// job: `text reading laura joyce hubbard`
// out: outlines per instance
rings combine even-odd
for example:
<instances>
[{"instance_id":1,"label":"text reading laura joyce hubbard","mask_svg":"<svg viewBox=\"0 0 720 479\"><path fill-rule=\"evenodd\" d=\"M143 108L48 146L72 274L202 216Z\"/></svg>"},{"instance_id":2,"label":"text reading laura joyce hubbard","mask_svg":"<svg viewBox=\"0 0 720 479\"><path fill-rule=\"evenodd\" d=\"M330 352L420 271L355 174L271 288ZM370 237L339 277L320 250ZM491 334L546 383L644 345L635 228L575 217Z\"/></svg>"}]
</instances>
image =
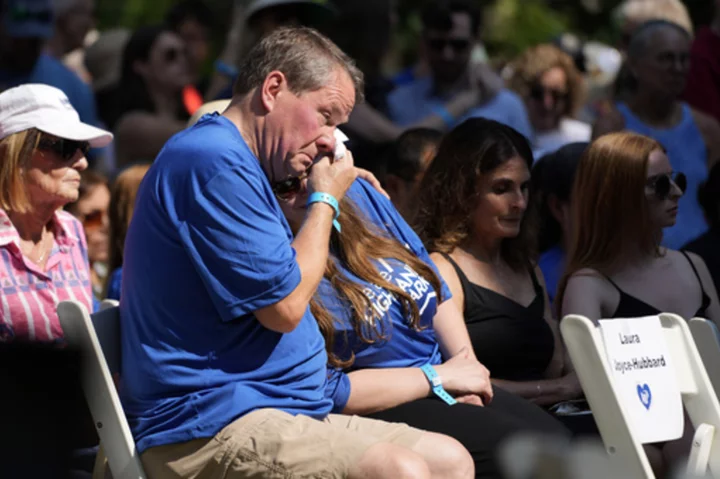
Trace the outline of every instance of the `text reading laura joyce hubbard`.
<instances>
[{"instance_id":1,"label":"text reading laura joyce hubbard","mask_svg":"<svg viewBox=\"0 0 720 479\"><path fill-rule=\"evenodd\" d=\"M655 358L645 357L637 358L627 361L619 361L615 360L614 363L615 370L623 374L630 371L666 367L666 362L663 354L659 357Z\"/></svg>"}]
</instances>

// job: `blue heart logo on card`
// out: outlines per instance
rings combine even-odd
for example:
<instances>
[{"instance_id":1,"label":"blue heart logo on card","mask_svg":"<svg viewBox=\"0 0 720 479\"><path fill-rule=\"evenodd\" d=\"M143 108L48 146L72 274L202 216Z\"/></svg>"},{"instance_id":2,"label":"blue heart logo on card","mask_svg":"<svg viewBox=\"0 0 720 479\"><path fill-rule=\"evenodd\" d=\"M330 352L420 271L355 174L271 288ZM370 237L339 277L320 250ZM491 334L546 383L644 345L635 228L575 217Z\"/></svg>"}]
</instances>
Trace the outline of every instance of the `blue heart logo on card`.
<instances>
[{"instance_id":1,"label":"blue heart logo on card","mask_svg":"<svg viewBox=\"0 0 720 479\"><path fill-rule=\"evenodd\" d=\"M637 388L637 393L640 401L647 410L651 407L652 395L650 388L647 384L639 385L638 383Z\"/></svg>"}]
</instances>

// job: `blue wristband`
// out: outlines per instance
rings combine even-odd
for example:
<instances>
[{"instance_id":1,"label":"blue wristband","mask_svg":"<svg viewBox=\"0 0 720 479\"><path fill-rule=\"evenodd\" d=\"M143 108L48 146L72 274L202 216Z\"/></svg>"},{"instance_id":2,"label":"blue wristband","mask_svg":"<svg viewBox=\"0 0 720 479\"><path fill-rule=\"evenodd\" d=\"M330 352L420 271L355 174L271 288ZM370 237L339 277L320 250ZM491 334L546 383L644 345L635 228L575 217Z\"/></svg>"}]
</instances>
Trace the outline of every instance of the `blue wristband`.
<instances>
[{"instance_id":1,"label":"blue wristband","mask_svg":"<svg viewBox=\"0 0 720 479\"><path fill-rule=\"evenodd\" d=\"M443 105L437 105L432 108L432 112L437 115L442 119L444 123L447 128L451 128L455 123L455 119Z\"/></svg>"},{"instance_id":2,"label":"blue wristband","mask_svg":"<svg viewBox=\"0 0 720 479\"><path fill-rule=\"evenodd\" d=\"M314 203L321 202L330 205L335 211L335 216L333 220L333 226L339 234L341 232L341 228L340 224L337 220L340 214L339 204L336 198L329 194L320 192L313 192L309 197L307 203L308 206Z\"/></svg>"},{"instance_id":3,"label":"blue wristband","mask_svg":"<svg viewBox=\"0 0 720 479\"><path fill-rule=\"evenodd\" d=\"M450 394L446 392L442 385L441 379L432 365L428 364L421 367L422 372L424 373L431 385L433 393L449 405L453 405L457 403L457 402Z\"/></svg>"}]
</instances>

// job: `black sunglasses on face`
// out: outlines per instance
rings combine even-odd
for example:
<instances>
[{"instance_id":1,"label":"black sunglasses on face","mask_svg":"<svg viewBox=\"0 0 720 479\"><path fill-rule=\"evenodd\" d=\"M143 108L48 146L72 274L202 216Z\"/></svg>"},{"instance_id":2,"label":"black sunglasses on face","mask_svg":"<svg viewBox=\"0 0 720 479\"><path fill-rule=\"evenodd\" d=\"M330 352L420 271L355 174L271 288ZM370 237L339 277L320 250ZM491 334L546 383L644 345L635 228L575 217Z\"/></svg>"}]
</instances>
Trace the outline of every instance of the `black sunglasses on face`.
<instances>
[{"instance_id":1,"label":"black sunglasses on face","mask_svg":"<svg viewBox=\"0 0 720 479\"><path fill-rule=\"evenodd\" d=\"M539 102L543 102L545 98L546 94L550 94L555 104L565 101L568 99L569 94L566 92L554 89L546 88L541 85L533 85L530 90L530 97L535 100Z\"/></svg>"},{"instance_id":2,"label":"black sunglasses on face","mask_svg":"<svg viewBox=\"0 0 720 479\"><path fill-rule=\"evenodd\" d=\"M91 147L88 141L80 141L65 139L59 139L41 138L37 148L40 150L53 152L65 161L70 161L74 156L79 149L83 156L87 155Z\"/></svg>"},{"instance_id":3,"label":"black sunglasses on face","mask_svg":"<svg viewBox=\"0 0 720 479\"><path fill-rule=\"evenodd\" d=\"M301 187L301 182L307 175L303 175L300 177L293 177L283 181L277 182L272 185L272 190L274 194L278 200L285 201L289 199L292 195L296 194L300 191Z\"/></svg>"},{"instance_id":4,"label":"black sunglasses on face","mask_svg":"<svg viewBox=\"0 0 720 479\"><path fill-rule=\"evenodd\" d=\"M440 52L444 51L447 46L450 46L452 50L456 53L462 53L466 51L470 46L471 41L464 39L429 39L427 41L430 48L436 51Z\"/></svg>"},{"instance_id":5,"label":"black sunglasses on face","mask_svg":"<svg viewBox=\"0 0 720 479\"><path fill-rule=\"evenodd\" d=\"M652 189L656 197L660 200L666 200L670 195L672 184L676 185L680 189L682 193L685 193L687 186L687 179L685 174L679 172L672 174L664 174L653 177L648 181L647 186Z\"/></svg>"}]
</instances>

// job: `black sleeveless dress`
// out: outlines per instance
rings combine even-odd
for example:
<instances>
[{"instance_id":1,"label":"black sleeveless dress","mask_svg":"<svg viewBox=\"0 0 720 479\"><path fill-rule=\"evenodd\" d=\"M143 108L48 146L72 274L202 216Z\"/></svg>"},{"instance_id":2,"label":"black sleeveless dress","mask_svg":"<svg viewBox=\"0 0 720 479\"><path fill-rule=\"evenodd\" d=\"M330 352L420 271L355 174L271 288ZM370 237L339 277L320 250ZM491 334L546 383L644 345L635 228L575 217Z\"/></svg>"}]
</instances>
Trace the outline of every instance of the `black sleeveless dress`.
<instances>
[{"instance_id":1,"label":"black sleeveless dress","mask_svg":"<svg viewBox=\"0 0 720 479\"><path fill-rule=\"evenodd\" d=\"M620 295L620 300L616 310L610 318L628 318L650 316L656 316L662 312L653 306L646 303L645 302L626 293L618 287L616 283L606 276L606 278L616 289ZM694 264L685 252L681 251L690 264L700 284L702 295L702 302L700 307L693 317L707 318L707 309L710 304L710 299L702 286L702 282Z\"/></svg>"},{"instance_id":2,"label":"black sleeveless dress","mask_svg":"<svg viewBox=\"0 0 720 479\"><path fill-rule=\"evenodd\" d=\"M446 254L442 255L451 263L459 277L464 295L464 315L471 341L478 360L490 370L493 378L517 381L528 381L544 379L544 374L552 358L554 350L554 338L551 330L544 317L544 294L533 270L529 269L536 295L532 303L526 307L494 291L471 282L451 257Z\"/></svg>"}]
</instances>

